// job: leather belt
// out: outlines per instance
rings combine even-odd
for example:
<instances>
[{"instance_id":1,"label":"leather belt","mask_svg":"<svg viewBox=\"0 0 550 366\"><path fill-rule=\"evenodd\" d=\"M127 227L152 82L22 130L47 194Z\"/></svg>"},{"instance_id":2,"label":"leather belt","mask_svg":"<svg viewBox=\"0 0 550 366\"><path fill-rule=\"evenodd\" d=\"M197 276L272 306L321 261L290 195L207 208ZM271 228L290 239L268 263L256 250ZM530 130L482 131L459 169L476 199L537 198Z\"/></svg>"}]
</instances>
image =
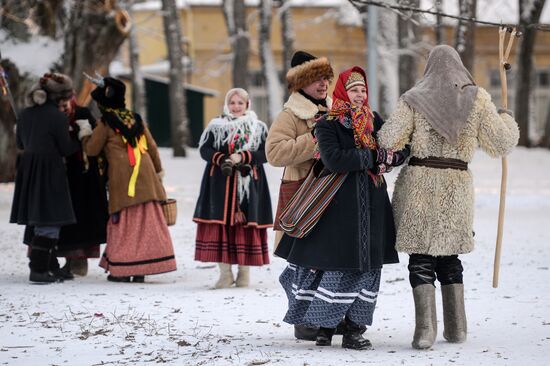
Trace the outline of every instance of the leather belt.
<instances>
[{"instance_id":1,"label":"leather belt","mask_svg":"<svg viewBox=\"0 0 550 366\"><path fill-rule=\"evenodd\" d=\"M449 169L464 170L464 171L468 169L468 163L459 159L448 158L432 157L423 158L411 157L409 160L408 165L415 166L422 166L430 168L443 169Z\"/></svg>"}]
</instances>

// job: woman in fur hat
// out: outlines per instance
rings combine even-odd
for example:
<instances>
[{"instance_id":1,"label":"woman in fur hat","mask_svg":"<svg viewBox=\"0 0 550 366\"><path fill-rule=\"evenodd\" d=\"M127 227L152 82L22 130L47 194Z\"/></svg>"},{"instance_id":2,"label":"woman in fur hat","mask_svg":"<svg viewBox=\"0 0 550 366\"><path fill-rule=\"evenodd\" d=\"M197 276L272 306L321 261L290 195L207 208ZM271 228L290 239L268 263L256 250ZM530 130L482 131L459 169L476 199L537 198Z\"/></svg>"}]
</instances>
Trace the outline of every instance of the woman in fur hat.
<instances>
[{"instance_id":1,"label":"woman in fur hat","mask_svg":"<svg viewBox=\"0 0 550 366\"><path fill-rule=\"evenodd\" d=\"M380 283L381 269L384 264L399 262L394 248L395 240L393 217L383 173L403 162L408 154L407 150L395 153L378 148L376 133L384 121L369 107L365 72L357 65L341 73L335 87L332 106L327 116L317 122L315 133L318 142L321 161L327 171L347 175L344 182L322 215L319 221L307 236L300 238L283 235L275 254L286 259L290 263L279 278L287 294L290 306L283 321L293 324L302 324L312 327L320 327L316 342L317 346L329 346L337 325L345 317L342 347L361 350L371 348L370 341L362 337L365 325L371 325Z\"/></svg>"},{"instance_id":2,"label":"woman in fur hat","mask_svg":"<svg viewBox=\"0 0 550 366\"><path fill-rule=\"evenodd\" d=\"M409 275L415 303L416 325L412 346L418 349L429 349L436 339L437 325L435 303L435 282L436 276L442 286L444 337L447 341L459 343L466 340L467 329L464 305L463 267L458 256L474 250L473 225L474 197L472 175L467 166L478 146L494 158L507 155L518 142L519 133L517 124L509 111L496 109L488 92L477 86L471 75L463 65L457 52L449 46L436 46L429 55L423 78L411 89L402 96L395 111L379 132L379 140L382 147L390 149L399 149L411 143L412 155L407 166L402 169L396 181L393 200L397 232L397 250L409 254Z\"/></svg>"},{"instance_id":3,"label":"woman in fur hat","mask_svg":"<svg viewBox=\"0 0 550 366\"><path fill-rule=\"evenodd\" d=\"M269 263L267 240L267 229L273 225L271 203L267 181L263 167L266 160L264 148L267 134L267 127L250 108L250 100L247 92L239 87L227 92L222 116L213 119L202 134L199 144L200 154L207 163L202 180L200 193L193 219L197 224L195 260L206 262L215 262L219 264L220 276L214 288L227 288L234 284L238 287L249 286L249 266L261 266ZM238 272L235 280L231 268L233 264L238 264Z\"/></svg>"},{"instance_id":4,"label":"woman in fur hat","mask_svg":"<svg viewBox=\"0 0 550 366\"><path fill-rule=\"evenodd\" d=\"M92 132L91 127L86 120L76 120L80 128L79 136L82 140L85 152L90 156L97 156L103 151L108 162L109 216L107 227L107 244L99 265L110 273L107 280L117 282L143 282L146 275L158 274L176 270L175 256L170 235L160 203L167 198L161 181L163 172L157 146L146 124L138 114L125 108L125 85L120 80L109 77L93 80L99 86L90 93L101 111L101 118Z\"/></svg>"},{"instance_id":5,"label":"woman in fur hat","mask_svg":"<svg viewBox=\"0 0 550 366\"><path fill-rule=\"evenodd\" d=\"M59 102L72 96L72 82L65 74L49 73L44 75L27 96L28 107L22 111L17 125L16 136L17 147L22 150L17 171L10 222L33 227L33 236L29 252L30 281L47 283L62 280L65 275L54 268L56 273L52 272L50 263L52 252L57 244L61 227L75 223L76 219L73 209L63 158L72 154L79 149L79 143L69 137L69 127L66 116L58 110Z\"/></svg>"}]
</instances>

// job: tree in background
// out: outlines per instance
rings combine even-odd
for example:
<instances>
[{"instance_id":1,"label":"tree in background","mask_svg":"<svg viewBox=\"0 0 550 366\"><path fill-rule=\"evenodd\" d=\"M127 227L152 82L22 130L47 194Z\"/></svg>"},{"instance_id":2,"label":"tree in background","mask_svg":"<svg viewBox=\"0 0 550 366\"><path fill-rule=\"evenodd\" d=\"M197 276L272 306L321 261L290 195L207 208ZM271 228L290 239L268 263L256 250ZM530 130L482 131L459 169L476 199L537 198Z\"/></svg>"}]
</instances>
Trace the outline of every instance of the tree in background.
<instances>
[{"instance_id":1,"label":"tree in background","mask_svg":"<svg viewBox=\"0 0 550 366\"><path fill-rule=\"evenodd\" d=\"M535 46L535 39L537 35L537 29L530 27L526 27L527 24L538 23L544 6L545 0L519 0L519 27L523 35L519 40L519 51L517 59L517 67L515 91L515 114L519 127L520 134L519 141L519 146L530 146L529 133L529 125L531 118L532 85L533 83L533 50Z\"/></svg>"},{"instance_id":2,"label":"tree in background","mask_svg":"<svg viewBox=\"0 0 550 366\"><path fill-rule=\"evenodd\" d=\"M223 12L227 27L232 53L232 81L233 87L239 87L248 90L248 64L250 45L249 34L247 30L246 17L246 10L244 0L223 0Z\"/></svg>"},{"instance_id":3,"label":"tree in background","mask_svg":"<svg viewBox=\"0 0 550 366\"><path fill-rule=\"evenodd\" d=\"M407 15L401 14L398 19L398 36L400 52L399 53L399 94L402 94L414 86L418 77L418 59L420 55L418 49L421 39L421 31L419 23L419 18L418 14L412 13ZM420 0L401 0L399 4L418 8L420 5Z\"/></svg>"},{"instance_id":4,"label":"tree in background","mask_svg":"<svg viewBox=\"0 0 550 366\"><path fill-rule=\"evenodd\" d=\"M163 21L170 65L169 76L170 74L169 97L170 101L171 136L173 152L173 156L186 156L185 146L187 146L190 139L186 106L186 99L184 87L184 73L182 57L183 58L181 29L178 10L176 5L175 0L162 0Z\"/></svg>"},{"instance_id":5,"label":"tree in background","mask_svg":"<svg viewBox=\"0 0 550 366\"><path fill-rule=\"evenodd\" d=\"M292 18L290 8L290 0L279 0L280 6L278 13L280 17L281 25L281 31L283 51L283 59L282 78L281 82L286 85L286 75L290 67L292 57L294 53L294 33L292 25ZM287 100L290 94L288 88L284 87L284 100Z\"/></svg>"},{"instance_id":6,"label":"tree in background","mask_svg":"<svg viewBox=\"0 0 550 366\"><path fill-rule=\"evenodd\" d=\"M271 30L272 18L273 0L261 0L259 4L259 13L260 17L259 26L259 44L261 67L264 81L267 88L268 108L268 125L270 125L282 108L283 102L283 95L281 85L281 81L278 74L278 68L275 62L271 45Z\"/></svg>"},{"instance_id":7,"label":"tree in background","mask_svg":"<svg viewBox=\"0 0 550 366\"><path fill-rule=\"evenodd\" d=\"M475 22L459 20L455 35L455 44L454 46L461 58L465 67L472 73L473 73L475 50L475 30L476 26ZM476 16L477 0L459 0L459 16L469 18L475 18Z\"/></svg>"},{"instance_id":8,"label":"tree in background","mask_svg":"<svg viewBox=\"0 0 550 366\"><path fill-rule=\"evenodd\" d=\"M139 56L139 46L136 35L136 26L133 26L128 36L128 46L131 74L130 76L132 84L132 106L133 110L142 116L146 120L148 120L146 113L146 98L144 82L140 67ZM132 6L135 0L126 0L126 7L131 19L133 18Z\"/></svg>"}]
</instances>

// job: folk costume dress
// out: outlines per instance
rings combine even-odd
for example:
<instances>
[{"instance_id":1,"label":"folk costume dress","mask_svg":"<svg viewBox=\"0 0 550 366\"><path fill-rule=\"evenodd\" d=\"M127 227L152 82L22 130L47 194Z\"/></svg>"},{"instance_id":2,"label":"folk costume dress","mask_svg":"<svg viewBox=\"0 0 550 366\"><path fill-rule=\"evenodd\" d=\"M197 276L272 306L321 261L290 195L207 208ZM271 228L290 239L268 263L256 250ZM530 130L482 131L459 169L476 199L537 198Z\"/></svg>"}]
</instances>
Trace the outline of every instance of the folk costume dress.
<instances>
[{"instance_id":1,"label":"folk costume dress","mask_svg":"<svg viewBox=\"0 0 550 366\"><path fill-rule=\"evenodd\" d=\"M353 107L347 96L346 85L359 75L366 87L366 78L363 69L355 67L340 74L333 95L333 103L328 115L317 123L315 131L319 146L320 158L326 169L336 173L347 173L346 179L310 234L300 239L284 235L275 253L290 262L279 278L288 298L290 305L283 321L292 324L301 324L312 327L335 328L344 317L358 325L371 325L380 283L382 264L399 262L395 247L395 233L392 212L385 181L378 168L377 145L375 134L383 122L379 116L371 111L366 100L362 107Z\"/></svg>"},{"instance_id":2,"label":"folk costume dress","mask_svg":"<svg viewBox=\"0 0 550 366\"><path fill-rule=\"evenodd\" d=\"M196 239L195 261L212 262L250 266L261 266L269 263L269 257L267 241L267 228L272 227L273 219L268 185L263 165L266 161L265 150L265 141L267 134L267 126L259 120L253 111L247 110L243 116L235 118L231 116L226 104L224 115L211 121L203 133L199 145L201 156L207 163L202 179L201 188L193 219L198 224ZM239 153L243 160L233 171L231 176L222 175L221 164L233 153Z\"/></svg>"},{"instance_id":3,"label":"folk costume dress","mask_svg":"<svg viewBox=\"0 0 550 366\"><path fill-rule=\"evenodd\" d=\"M115 104L105 99L105 88L97 87L91 95L101 107L102 117L93 132L92 136L84 139L86 153L91 156L96 156L103 151L108 162L109 192L109 211L110 217L107 227L107 244L99 265L112 275L118 277L152 275L176 270L175 256L170 235L160 203L167 198L158 174L162 168L156 144L149 130L139 115L124 108L123 96L124 85L116 79L104 78L106 85L121 95L122 102ZM110 104L114 107L105 107Z\"/></svg>"}]
</instances>

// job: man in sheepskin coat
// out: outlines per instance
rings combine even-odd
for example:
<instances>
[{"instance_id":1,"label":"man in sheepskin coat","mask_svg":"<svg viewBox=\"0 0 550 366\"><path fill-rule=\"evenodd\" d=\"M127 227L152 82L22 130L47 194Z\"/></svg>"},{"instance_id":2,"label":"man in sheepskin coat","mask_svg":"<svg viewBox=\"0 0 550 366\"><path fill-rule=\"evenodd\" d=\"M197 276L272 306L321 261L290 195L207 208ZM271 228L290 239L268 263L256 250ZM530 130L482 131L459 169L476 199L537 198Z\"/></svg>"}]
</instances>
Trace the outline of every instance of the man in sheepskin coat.
<instances>
[{"instance_id":1,"label":"man in sheepskin coat","mask_svg":"<svg viewBox=\"0 0 550 366\"><path fill-rule=\"evenodd\" d=\"M29 257L30 281L46 283L61 280L65 277L58 267L54 269L50 261L53 250L57 243L61 227L76 222L71 200L65 166L63 158L72 154L79 149L79 143L70 138L67 116L58 110L58 102L71 98L73 93L71 80L65 74L48 74L44 75L28 94L26 102L30 106L22 111L17 125L16 136L17 147L23 151L18 164L10 222L25 225L34 226L34 236L31 243Z\"/></svg>"},{"instance_id":2,"label":"man in sheepskin coat","mask_svg":"<svg viewBox=\"0 0 550 366\"><path fill-rule=\"evenodd\" d=\"M313 133L314 126L319 117L327 113L333 103L328 94L328 87L334 76L333 70L328 59L324 57L318 58L306 52L296 51L291 61L291 67L286 76L289 90L291 94L280 113L273 122L266 141L266 154L268 162L273 166L285 167L283 181L297 181L306 177L314 161L314 155L316 148ZM299 326L295 326L295 336L300 339L316 340L317 330ZM275 246L279 243L282 236L282 231L276 231ZM275 217L275 223L279 218Z\"/></svg>"},{"instance_id":3,"label":"man in sheepskin coat","mask_svg":"<svg viewBox=\"0 0 550 366\"><path fill-rule=\"evenodd\" d=\"M458 255L471 252L474 248L473 227L474 197L473 178L468 166L478 146L492 157L506 156L518 142L519 132L517 124L509 111L496 109L487 91L475 85L473 78L463 65L457 52L451 47L443 45L434 48L429 55L423 78L401 97L396 109L378 133L380 146L387 149L399 150L410 144L412 149L409 163L400 172L396 182L392 201L397 232L396 250L409 254L409 272L415 305L416 325L412 346L418 349L427 349L433 345L437 332L434 285L436 276L441 285L443 309L444 338L450 342L460 343L466 341L467 327L464 305L463 268Z\"/></svg>"}]
</instances>

